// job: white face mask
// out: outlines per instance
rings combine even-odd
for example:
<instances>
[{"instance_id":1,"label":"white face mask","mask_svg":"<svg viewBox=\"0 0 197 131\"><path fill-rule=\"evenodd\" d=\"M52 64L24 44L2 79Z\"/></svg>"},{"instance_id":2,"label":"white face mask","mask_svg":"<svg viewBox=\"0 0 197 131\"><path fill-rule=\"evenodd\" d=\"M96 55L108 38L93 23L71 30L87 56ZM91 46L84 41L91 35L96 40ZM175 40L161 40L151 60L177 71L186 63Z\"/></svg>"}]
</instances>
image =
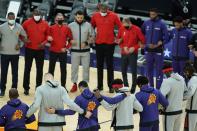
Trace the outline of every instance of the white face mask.
<instances>
[{"instance_id":1,"label":"white face mask","mask_svg":"<svg viewBox=\"0 0 197 131\"><path fill-rule=\"evenodd\" d=\"M8 22L10 25L14 25L15 24L15 20L8 20Z\"/></svg>"},{"instance_id":2,"label":"white face mask","mask_svg":"<svg viewBox=\"0 0 197 131\"><path fill-rule=\"evenodd\" d=\"M37 21L39 21L41 18L41 16L34 16L34 20Z\"/></svg>"},{"instance_id":3,"label":"white face mask","mask_svg":"<svg viewBox=\"0 0 197 131\"><path fill-rule=\"evenodd\" d=\"M100 12L101 16L103 16L103 17L107 15L107 13L104 13Z\"/></svg>"}]
</instances>

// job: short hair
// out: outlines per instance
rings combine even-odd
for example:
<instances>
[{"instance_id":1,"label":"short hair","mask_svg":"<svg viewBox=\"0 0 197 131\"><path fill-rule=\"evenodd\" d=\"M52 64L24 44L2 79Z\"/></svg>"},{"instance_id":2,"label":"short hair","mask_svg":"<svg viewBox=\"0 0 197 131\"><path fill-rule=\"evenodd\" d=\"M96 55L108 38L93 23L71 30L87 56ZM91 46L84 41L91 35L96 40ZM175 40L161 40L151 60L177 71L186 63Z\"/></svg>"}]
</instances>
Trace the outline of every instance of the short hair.
<instances>
[{"instance_id":1,"label":"short hair","mask_svg":"<svg viewBox=\"0 0 197 131\"><path fill-rule=\"evenodd\" d=\"M19 96L18 90L15 88L11 88L9 91L9 98L12 99L17 99Z\"/></svg>"},{"instance_id":2,"label":"short hair","mask_svg":"<svg viewBox=\"0 0 197 131\"><path fill-rule=\"evenodd\" d=\"M183 21L183 17L179 16L176 16L173 20L173 22L182 23Z\"/></svg>"},{"instance_id":3,"label":"short hair","mask_svg":"<svg viewBox=\"0 0 197 131\"><path fill-rule=\"evenodd\" d=\"M192 76L196 71L193 65L189 63L186 63L183 70L184 72L188 72L190 76L191 75Z\"/></svg>"},{"instance_id":4,"label":"short hair","mask_svg":"<svg viewBox=\"0 0 197 131\"><path fill-rule=\"evenodd\" d=\"M15 16L16 15L12 12L9 12L7 15L7 17L11 16Z\"/></svg>"},{"instance_id":5,"label":"short hair","mask_svg":"<svg viewBox=\"0 0 197 131\"><path fill-rule=\"evenodd\" d=\"M104 2L100 3L100 6L98 7L109 8L109 5L107 0L106 2Z\"/></svg>"},{"instance_id":6,"label":"short hair","mask_svg":"<svg viewBox=\"0 0 197 131\"><path fill-rule=\"evenodd\" d=\"M76 17L78 15L84 15L84 11L80 10L79 10L75 13Z\"/></svg>"},{"instance_id":7,"label":"short hair","mask_svg":"<svg viewBox=\"0 0 197 131\"><path fill-rule=\"evenodd\" d=\"M66 17L61 13L57 13L55 17L60 16Z\"/></svg>"},{"instance_id":8,"label":"short hair","mask_svg":"<svg viewBox=\"0 0 197 131\"><path fill-rule=\"evenodd\" d=\"M170 62L166 62L165 64L164 62L163 69L163 70L168 68L172 68L172 64Z\"/></svg>"},{"instance_id":9,"label":"short hair","mask_svg":"<svg viewBox=\"0 0 197 131\"><path fill-rule=\"evenodd\" d=\"M33 10L33 14L37 14L41 15L41 11L37 8Z\"/></svg>"},{"instance_id":10,"label":"short hair","mask_svg":"<svg viewBox=\"0 0 197 131\"><path fill-rule=\"evenodd\" d=\"M55 79L54 78L54 76L50 73L45 73L44 76L44 80L46 81Z\"/></svg>"},{"instance_id":11,"label":"short hair","mask_svg":"<svg viewBox=\"0 0 197 131\"><path fill-rule=\"evenodd\" d=\"M158 9L156 8L152 8L148 11L151 12L153 12L158 13Z\"/></svg>"},{"instance_id":12,"label":"short hair","mask_svg":"<svg viewBox=\"0 0 197 131\"><path fill-rule=\"evenodd\" d=\"M114 79L112 83L112 85L117 84L123 84L123 81L121 79L117 78L118 79Z\"/></svg>"},{"instance_id":13,"label":"short hair","mask_svg":"<svg viewBox=\"0 0 197 131\"><path fill-rule=\"evenodd\" d=\"M85 81L81 81L78 85L78 87L87 88L88 88L88 83Z\"/></svg>"},{"instance_id":14,"label":"short hair","mask_svg":"<svg viewBox=\"0 0 197 131\"><path fill-rule=\"evenodd\" d=\"M131 23L131 21L130 17L127 17L123 18L123 22L124 21L127 23Z\"/></svg>"},{"instance_id":15,"label":"short hair","mask_svg":"<svg viewBox=\"0 0 197 131\"><path fill-rule=\"evenodd\" d=\"M145 85L149 83L149 81L147 77L143 76L138 76L136 82L137 85Z\"/></svg>"}]
</instances>

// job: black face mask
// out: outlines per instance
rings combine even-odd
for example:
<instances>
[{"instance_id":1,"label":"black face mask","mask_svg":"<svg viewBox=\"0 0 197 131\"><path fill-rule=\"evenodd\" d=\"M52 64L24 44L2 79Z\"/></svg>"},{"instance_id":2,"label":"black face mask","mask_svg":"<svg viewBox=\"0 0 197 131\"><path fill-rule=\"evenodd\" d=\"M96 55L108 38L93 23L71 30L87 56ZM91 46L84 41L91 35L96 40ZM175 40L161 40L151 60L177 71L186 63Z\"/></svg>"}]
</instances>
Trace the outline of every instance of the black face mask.
<instances>
[{"instance_id":1,"label":"black face mask","mask_svg":"<svg viewBox=\"0 0 197 131\"><path fill-rule=\"evenodd\" d=\"M124 25L125 29L129 29L131 27L129 26L125 26Z\"/></svg>"},{"instance_id":2,"label":"black face mask","mask_svg":"<svg viewBox=\"0 0 197 131\"><path fill-rule=\"evenodd\" d=\"M58 24L61 25L63 24L64 20L58 20Z\"/></svg>"}]
</instances>

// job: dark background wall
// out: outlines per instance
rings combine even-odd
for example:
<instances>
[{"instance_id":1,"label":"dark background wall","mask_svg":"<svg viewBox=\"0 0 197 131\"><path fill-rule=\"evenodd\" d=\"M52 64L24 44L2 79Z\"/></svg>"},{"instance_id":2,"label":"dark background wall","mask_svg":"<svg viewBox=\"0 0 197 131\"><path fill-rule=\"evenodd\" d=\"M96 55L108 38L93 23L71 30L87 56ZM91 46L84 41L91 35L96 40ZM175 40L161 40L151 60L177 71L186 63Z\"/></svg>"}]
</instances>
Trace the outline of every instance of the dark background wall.
<instances>
[{"instance_id":1,"label":"dark background wall","mask_svg":"<svg viewBox=\"0 0 197 131\"><path fill-rule=\"evenodd\" d=\"M171 12L171 6L172 0L119 0L118 2L118 6L120 6L126 8L137 10L147 11L151 8L155 8L156 7L158 8L159 12L166 14L172 13ZM197 17L197 0L190 0L192 7L192 15L193 17Z\"/></svg>"}]
</instances>

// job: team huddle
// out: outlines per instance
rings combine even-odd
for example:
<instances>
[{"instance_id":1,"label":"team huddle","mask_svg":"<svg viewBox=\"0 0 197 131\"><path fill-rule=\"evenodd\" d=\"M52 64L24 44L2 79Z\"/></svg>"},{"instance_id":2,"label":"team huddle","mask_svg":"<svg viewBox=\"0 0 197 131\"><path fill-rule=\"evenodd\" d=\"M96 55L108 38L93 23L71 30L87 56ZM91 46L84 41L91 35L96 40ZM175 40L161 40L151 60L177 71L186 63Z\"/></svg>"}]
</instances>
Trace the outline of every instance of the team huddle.
<instances>
[{"instance_id":1,"label":"team huddle","mask_svg":"<svg viewBox=\"0 0 197 131\"><path fill-rule=\"evenodd\" d=\"M8 68L10 62L12 69L12 87L9 91L9 100L7 104L0 109L0 125L5 127L5 131L25 131L25 124L32 123L35 119L34 113L39 109L38 122L38 131L62 131L64 125L66 125L64 116L79 113L78 118L77 131L98 131L100 128L98 117L98 107L102 106L107 110L112 111L111 127L116 131L132 131L134 128L134 113L140 113L139 131L159 131L159 122L163 123L163 131L178 131L182 130L180 125L184 124L182 121L183 113L186 112L185 123L188 131L197 131L197 76L196 72L197 66L197 34L193 35L190 29L185 26L183 18L178 16L172 20L176 28L169 30L164 22L158 15L157 9L150 9L150 18L144 22L141 28L133 24L129 18L123 18L122 22L116 13L108 10L108 5L105 3L99 5L99 10L92 15L90 22L85 21L85 16L83 11L77 11L75 14L75 21L68 24L63 23L65 19L63 14L59 13L55 16L55 24L50 26L46 21L42 19L40 10L35 9L31 18L28 19L21 25L15 22L15 14L11 12L6 16L8 21L0 26L0 35L1 73L1 92L0 97L4 97L6 88ZM29 95L30 85L30 74L33 60L35 59L36 65L36 90L33 104L29 107L21 101L17 90L18 80L18 66L20 50L24 45L25 49L25 63L23 83L24 91L24 95ZM90 48L96 49L97 71L97 86L95 90L91 91L88 85L89 80L90 58ZM72 101L69 97L66 85L67 75L67 53L69 49L71 52L71 80L73 84L70 92L76 92L78 88L81 94ZM114 79L113 56L116 44L120 46L122 79ZM138 51L141 47L146 60L146 76L137 76L137 65ZM164 46L170 41L172 41L172 65L164 63L164 58L163 54ZM115 93L114 97L105 96L99 92L103 90L103 72L105 62L107 69L107 83L110 93ZM49 67L48 72L43 76L43 69L45 54L45 47L48 42L50 44L49 51ZM55 65L58 60L60 63L60 70L61 78L60 83L54 80ZM127 72L129 66L131 68L132 78L132 84L128 84ZM78 83L78 75L80 63L83 69L82 81ZM187 63L190 59L189 55L191 51L194 55L194 64ZM187 108L183 109L183 101L187 101ZM154 85L154 69L156 77L156 85ZM118 30L117 36L113 31L117 28ZM68 105L69 109L64 109L64 104ZM162 115L162 121L159 121L159 115ZM141 90L136 92L137 85ZM42 83L44 77L44 83Z\"/></svg>"}]
</instances>

